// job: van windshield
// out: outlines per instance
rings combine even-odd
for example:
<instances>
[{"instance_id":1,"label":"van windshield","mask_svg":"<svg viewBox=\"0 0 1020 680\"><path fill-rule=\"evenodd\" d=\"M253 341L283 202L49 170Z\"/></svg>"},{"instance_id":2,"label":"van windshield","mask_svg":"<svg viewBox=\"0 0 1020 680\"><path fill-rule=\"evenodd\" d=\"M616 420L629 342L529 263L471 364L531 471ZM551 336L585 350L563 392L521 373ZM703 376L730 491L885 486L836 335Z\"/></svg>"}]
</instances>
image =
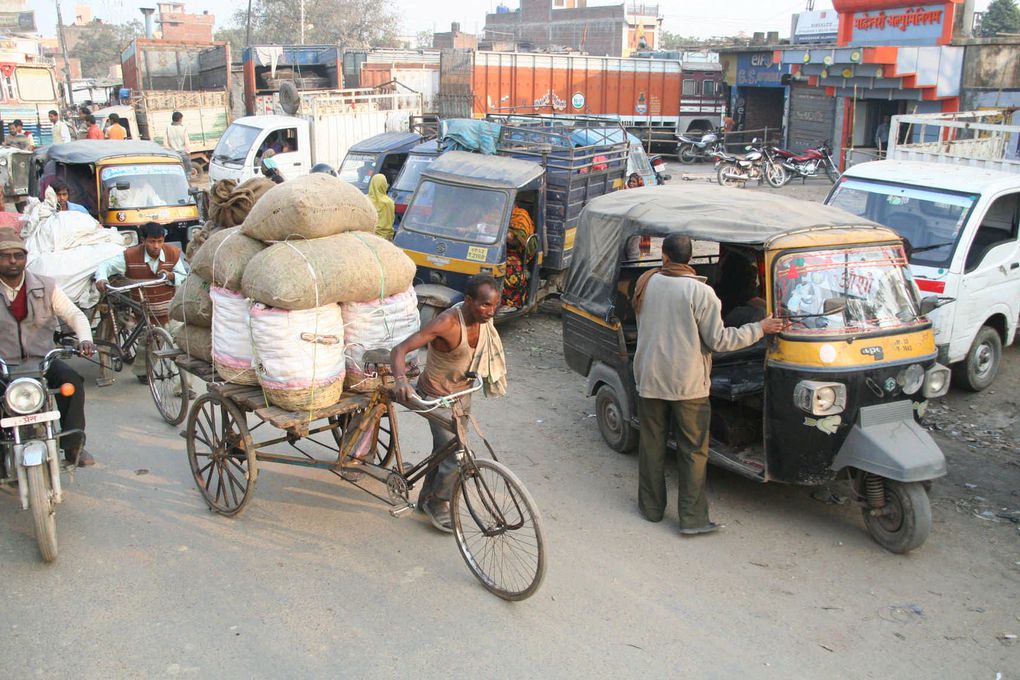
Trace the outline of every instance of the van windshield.
<instances>
[{"instance_id":1,"label":"van windshield","mask_svg":"<svg viewBox=\"0 0 1020 680\"><path fill-rule=\"evenodd\" d=\"M251 148L262 130L258 128L237 124L231 124L217 143L213 153L212 160L223 164L242 165L245 161Z\"/></svg>"},{"instance_id":2,"label":"van windshield","mask_svg":"<svg viewBox=\"0 0 1020 680\"><path fill-rule=\"evenodd\" d=\"M444 184L425 179L419 186L401 223L401 228L440 237L485 244L495 244L500 236L508 201L508 194L502 190Z\"/></svg>"},{"instance_id":3,"label":"van windshield","mask_svg":"<svg viewBox=\"0 0 1020 680\"><path fill-rule=\"evenodd\" d=\"M893 229L908 242L911 250L910 263L935 267L949 267L957 240L979 196L973 195L848 178L838 183L827 203Z\"/></svg>"},{"instance_id":4,"label":"van windshield","mask_svg":"<svg viewBox=\"0 0 1020 680\"><path fill-rule=\"evenodd\" d=\"M852 247L821 251L789 253L778 258L775 268L775 288L778 316L791 322L787 333L810 335L856 334L924 323L920 315L916 289L911 280L903 249L897 245Z\"/></svg>"},{"instance_id":5,"label":"van windshield","mask_svg":"<svg viewBox=\"0 0 1020 680\"><path fill-rule=\"evenodd\" d=\"M408 158L401 173L394 184L393 189L398 191L413 192L417 186L421 174L437 157L432 155L416 154L411 154Z\"/></svg>"}]
</instances>

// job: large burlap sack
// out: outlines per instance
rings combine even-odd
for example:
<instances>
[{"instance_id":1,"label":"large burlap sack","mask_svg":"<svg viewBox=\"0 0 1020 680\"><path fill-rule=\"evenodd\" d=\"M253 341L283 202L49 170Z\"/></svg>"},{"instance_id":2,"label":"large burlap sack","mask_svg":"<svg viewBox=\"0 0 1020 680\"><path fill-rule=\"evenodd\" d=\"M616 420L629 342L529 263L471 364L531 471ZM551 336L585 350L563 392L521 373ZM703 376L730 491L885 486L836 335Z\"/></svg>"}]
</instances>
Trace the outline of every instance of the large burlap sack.
<instances>
[{"instance_id":1,"label":"large burlap sack","mask_svg":"<svg viewBox=\"0 0 1020 680\"><path fill-rule=\"evenodd\" d=\"M250 309L250 329L255 351L255 363L258 379L269 401L278 407L294 411L310 410L330 406L338 401L343 391L345 367L343 336L343 320L340 306L335 304L307 310L290 311L253 303Z\"/></svg>"},{"instance_id":2,"label":"large burlap sack","mask_svg":"<svg viewBox=\"0 0 1020 680\"><path fill-rule=\"evenodd\" d=\"M213 233L198 252L192 264L192 271L213 284L234 291L239 291L245 269L252 258L267 247L264 244L241 233L238 226Z\"/></svg>"},{"instance_id":3,"label":"large burlap sack","mask_svg":"<svg viewBox=\"0 0 1020 680\"><path fill-rule=\"evenodd\" d=\"M204 224L202 228L191 237L185 250L185 256L188 262L193 262L198 251L212 234L223 229L223 228L213 221L209 220Z\"/></svg>"},{"instance_id":4,"label":"large burlap sack","mask_svg":"<svg viewBox=\"0 0 1020 680\"><path fill-rule=\"evenodd\" d=\"M210 297L210 284L195 273L191 273L182 285L178 287L169 306L169 313L170 319L184 323L201 327L211 327L213 318L213 309Z\"/></svg>"},{"instance_id":5,"label":"large burlap sack","mask_svg":"<svg viewBox=\"0 0 1020 680\"><path fill-rule=\"evenodd\" d=\"M374 391L382 382L363 364L363 356L367 350L378 349L389 350L420 329L420 319L414 287L410 286L404 291L388 297L367 302L349 302L341 305L344 322L344 330L346 350L346 386L348 390L362 392ZM406 356L407 367L413 371L418 367L418 354L416 350Z\"/></svg>"},{"instance_id":6,"label":"large burlap sack","mask_svg":"<svg viewBox=\"0 0 1020 680\"><path fill-rule=\"evenodd\" d=\"M403 251L386 240L367 233L347 233L308 241L294 240L273 245L253 257L244 273L241 290L251 299L275 307L286 309L307 309L332 303L362 301L383 298L406 290L412 283L415 273L415 265Z\"/></svg>"},{"instance_id":7,"label":"large burlap sack","mask_svg":"<svg viewBox=\"0 0 1020 680\"><path fill-rule=\"evenodd\" d=\"M264 177L255 177L239 185L235 186L232 180L223 180L215 185L210 195L210 219L223 227L231 227L241 225L257 201L270 189L275 186L274 182Z\"/></svg>"},{"instance_id":8,"label":"large burlap sack","mask_svg":"<svg viewBox=\"0 0 1020 680\"><path fill-rule=\"evenodd\" d=\"M252 385L259 384L254 368L253 348L249 326L249 302L243 295L223 288L211 287L210 294L213 309L212 330L212 359L217 372L224 380L234 383Z\"/></svg>"},{"instance_id":9,"label":"large burlap sack","mask_svg":"<svg viewBox=\"0 0 1020 680\"><path fill-rule=\"evenodd\" d=\"M181 325L173 330L173 338L177 347L192 357L212 363L211 338L211 329L202 327L187 325Z\"/></svg>"},{"instance_id":10,"label":"large burlap sack","mask_svg":"<svg viewBox=\"0 0 1020 680\"><path fill-rule=\"evenodd\" d=\"M275 186L265 193L248 214L242 226L242 232L248 236L264 241L282 241L291 238L315 239L351 231L374 232L378 219L376 211L368 198L352 185L328 174L314 173Z\"/></svg>"}]
</instances>

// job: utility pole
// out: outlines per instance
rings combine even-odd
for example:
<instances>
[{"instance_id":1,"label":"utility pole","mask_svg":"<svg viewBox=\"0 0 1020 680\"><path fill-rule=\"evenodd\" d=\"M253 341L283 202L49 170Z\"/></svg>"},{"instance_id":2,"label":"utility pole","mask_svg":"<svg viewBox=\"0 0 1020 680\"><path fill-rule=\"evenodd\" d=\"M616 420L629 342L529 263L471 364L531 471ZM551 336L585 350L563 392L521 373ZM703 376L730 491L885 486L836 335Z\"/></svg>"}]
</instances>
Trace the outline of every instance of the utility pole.
<instances>
[{"instance_id":1,"label":"utility pole","mask_svg":"<svg viewBox=\"0 0 1020 680\"><path fill-rule=\"evenodd\" d=\"M60 6L60 0L55 0L58 35L64 65L63 66L65 82L67 89L67 100L70 107L74 107L74 99L69 59L66 44Z\"/></svg>"},{"instance_id":2,"label":"utility pole","mask_svg":"<svg viewBox=\"0 0 1020 680\"><path fill-rule=\"evenodd\" d=\"M305 0L300 0L300 44L303 45L305 44Z\"/></svg>"},{"instance_id":3,"label":"utility pole","mask_svg":"<svg viewBox=\"0 0 1020 680\"><path fill-rule=\"evenodd\" d=\"M247 9L246 26L245 47L251 47L251 18L252 0L248 0Z\"/></svg>"}]
</instances>

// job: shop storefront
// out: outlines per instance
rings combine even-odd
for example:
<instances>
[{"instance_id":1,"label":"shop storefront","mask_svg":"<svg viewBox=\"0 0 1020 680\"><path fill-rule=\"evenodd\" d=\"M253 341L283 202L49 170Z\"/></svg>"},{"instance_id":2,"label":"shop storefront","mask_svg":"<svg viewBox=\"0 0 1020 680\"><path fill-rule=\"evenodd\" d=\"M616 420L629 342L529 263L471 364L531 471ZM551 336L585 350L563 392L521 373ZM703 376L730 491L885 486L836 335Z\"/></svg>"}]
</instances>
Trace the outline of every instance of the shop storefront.
<instances>
[{"instance_id":1,"label":"shop storefront","mask_svg":"<svg viewBox=\"0 0 1020 680\"><path fill-rule=\"evenodd\" d=\"M777 139L783 126L786 88L782 81L782 72L772 50L763 49L759 51L739 53L735 55L736 69L731 106L736 130L767 131L768 139Z\"/></svg>"},{"instance_id":2,"label":"shop storefront","mask_svg":"<svg viewBox=\"0 0 1020 680\"><path fill-rule=\"evenodd\" d=\"M888 118L895 114L958 111L964 53L964 48L951 45L956 9L961 0L922 5L908 4L903 0L833 0L840 21L836 46L795 45L776 52L774 56L791 83L788 140L790 147L799 150L830 139L841 163L852 164L880 157L887 142Z\"/></svg>"}]
</instances>

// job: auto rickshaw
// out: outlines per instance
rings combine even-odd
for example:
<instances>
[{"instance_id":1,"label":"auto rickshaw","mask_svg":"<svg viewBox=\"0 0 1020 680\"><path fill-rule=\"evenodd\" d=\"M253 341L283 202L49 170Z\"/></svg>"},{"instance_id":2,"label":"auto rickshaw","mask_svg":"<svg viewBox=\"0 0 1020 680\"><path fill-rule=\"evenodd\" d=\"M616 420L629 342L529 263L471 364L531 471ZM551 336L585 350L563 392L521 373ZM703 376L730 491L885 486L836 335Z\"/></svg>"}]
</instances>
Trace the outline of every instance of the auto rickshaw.
<instances>
[{"instance_id":1,"label":"auto rickshaw","mask_svg":"<svg viewBox=\"0 0 1020 680\"><path fill-rule=\"evenodd\" d=\"M440 154L438 141L434 139L413 147L410 151L406 161L395 181L391 184L388 194L395 204L395 218L397 225L406 211L410 199L417 187L421 174Z\"/></svg>"},{"instance_id":2,"label":"auto rickshaw","mask_svg":"<svg viewBox=\"0 0 1020 680\"><path fill-rule=\"evenodd\" d=\"M179 154L148 141L112 141L82 140L48 147L36 153L32 192L39 197L55 179L66 181L70 187L71 201L82 204L104 227L115 227L123 231L137 231L137 227L148 222L157 222L165 226L168 240L186 246L190 237L189 232L200 228L200 211L197 199L199 191L190 187Z\"/></svg>"},{"instance_id":3,"label":"auto rickshaw","mask_svg":"<svg viewBox=\"0 0 1020 680\"><path fill-rule=\"evenodd\" d=\"M381 173L386 177L388 186L394 184L412 149L422 143L422 136L415 132L385 132L368 138L352 145L337 172L339 178L355 186L364 193L368 194L369 182L374 174Z\"/></svg>"},{"instance_id":4,"label":"auto rickshaw","mask_svg":"<svg viewBox=\"0 0 1020 680\"><path fill-rule=\"evenodd\" d=\"M713 355L710 397L712 408L710 462L757 481L820 485L836 480L848 480L871 537L888 550L902 554L920 546L930 532L931 512L927 491L932 480L946 474L945 456L919 422L930 400L946 394L950 370L937 363L932 325L925 315L938 305L937 298L920 298L909 271L902 241L896 232L837 209L778 196L716 187L683 185L629 190L595 199L583 211L563 297L563 344L567 365L587 378L586 395L595 397L597 425L608 446L623 453L634 449L638 438L637 399L632 367L638 336L637 319L630 302L638 276L661 263L661 240L672 232L689 235L694 247L693 267L717 291L727 325L741 325L771 314L789 321L784 332L743 350Z\"/></svg>"}]
</instances>

